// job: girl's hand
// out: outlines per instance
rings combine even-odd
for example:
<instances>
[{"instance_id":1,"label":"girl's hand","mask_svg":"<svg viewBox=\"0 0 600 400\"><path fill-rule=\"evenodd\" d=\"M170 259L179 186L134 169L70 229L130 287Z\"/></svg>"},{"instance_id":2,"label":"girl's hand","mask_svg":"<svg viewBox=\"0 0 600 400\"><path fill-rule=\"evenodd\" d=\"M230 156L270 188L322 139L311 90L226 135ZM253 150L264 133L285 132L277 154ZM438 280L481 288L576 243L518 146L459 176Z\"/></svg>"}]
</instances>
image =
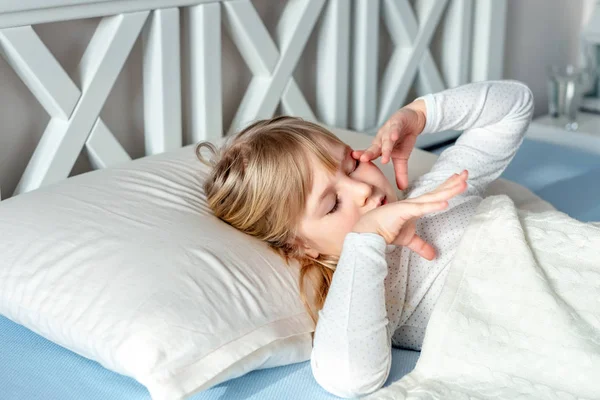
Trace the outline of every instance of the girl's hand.
<instances>
[{"instance_id":1,"label":"girl's hand","mask_svg":"<svg viewBox=\"0 0 600 400\"><path fill-rule=\"evenodd\" d=\"M435 249L416 234L415 220L429 213L440 211L448 207L448 200L465 191L467 187L468 172L464 170L459 174L455 174L433 191L418 197L384 205L368 212L361 217L354 226L352 231L360 233L375 233L381 235L388 244L408 247L426 259L431 260L435 257Z\"/></svg>"},{"instance_id":2,"label":"girl's hand","mask_svg":"<svg viewBox=\"0 0 600 400\"><path fill-rule=\"evenodd\" d=\"M403 107L391 116L388 120L379 130L370 147L364 151L358 150L352 153L353 158L365 162L376 159L380 156L382 157L381 162L385 165L391 158L395 172L397 187L402 190L406 189L408 185L408 160L413 149L418 136L424 129L426 121L426 108L424 100L417 100Z\"/></svg>"}]
</instances>

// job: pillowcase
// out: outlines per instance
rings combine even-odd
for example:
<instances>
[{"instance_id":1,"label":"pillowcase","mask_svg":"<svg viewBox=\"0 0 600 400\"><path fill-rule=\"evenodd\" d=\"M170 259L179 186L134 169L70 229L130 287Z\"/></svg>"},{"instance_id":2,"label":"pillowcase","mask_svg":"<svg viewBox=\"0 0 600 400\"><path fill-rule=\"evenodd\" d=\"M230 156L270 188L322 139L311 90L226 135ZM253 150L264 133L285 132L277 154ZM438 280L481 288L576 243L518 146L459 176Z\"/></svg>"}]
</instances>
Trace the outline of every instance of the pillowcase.
<instances>
[{"instance_id":1,"label":"pillowcase","mask_svg":"<svg viewBox=\"0 0 600 400\"><path fill-rule=\"evenodd\" d=\"M208 169L196 159L193 145L175 151L134 161L124 165L77 176L53 185L0 202L0 314L83 356L97 361L107 368L132 377L147 387L154 399L177 399L255 369L303 361L310 357L313 323L300 300L297 269L287 265L263 243L238 231L214 217L206 204L201 186Z\"/></svg>"},{"instance_id":2,"label":"pillowcase","mask_svg":"<svg viewBox=\"0 0 600 400\"><path fill-rule=\"evenodd\" d=\"M313 324L300 299L297 282L298 272L295 264L287 265L263 243L238 231L214 217L207 205L202 190L202 181L209 169L196 159L193 145L179 150L133 161L121 166L88 173L0 202L0 231L4 239L0 243L0 314L83 356L97 361L107 368L132 377L147 387L154 399L182 398L253 370L304 361L310 357ZM435 155L415 149L409 161L410 180L430 170ZM354 132L334 129L335 133L354 148L367 148L373 137ZM535 196L517 184L515 192L535 201ZM392 168L390 164L381 167L391 182L395 182Z\"/></svg>"}]
</instances>

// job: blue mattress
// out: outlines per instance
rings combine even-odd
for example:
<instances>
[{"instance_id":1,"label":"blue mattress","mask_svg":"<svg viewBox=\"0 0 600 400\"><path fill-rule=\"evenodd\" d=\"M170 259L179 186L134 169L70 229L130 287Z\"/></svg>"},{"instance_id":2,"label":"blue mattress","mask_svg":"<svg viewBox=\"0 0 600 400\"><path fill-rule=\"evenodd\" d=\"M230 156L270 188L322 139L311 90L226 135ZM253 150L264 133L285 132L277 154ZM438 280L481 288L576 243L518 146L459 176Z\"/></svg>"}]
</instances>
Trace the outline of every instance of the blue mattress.
<instances>
[{"instance_id":1,"label":"blue mattress","mask_svg":"<svg viewBox=\"0 0 600 400\"><path fill-rule=\"evenodd\" d=\"M502 177L521 184L552 204L559 210L578 220L586 222L595 221L600 221L600 155L543 142L532 140L525 140L512 162L503 173Z\"/></svg>"},{"instance_id":2,"label":"blue mattress","mask_svg":"<svg viewBox=\"0 0 600 400\"><path fill-rule=\"evenodd\" d=\"M95 362L80 356L49 341L20 325L16 324L0 315L0 400L151 400L146 388L131 378L110 371ZM338 399L322 389L313 378L309 361L286 366L255 371L238 378L223 383L191 397L192 400L238 399L251 400L279 400L283 398L290 400L321 399ZM418 358L419 352L393 349L393 365L386 385L402 377L413 369Z\"/></svg>"},{"instance_id":3,"label":"blue mattress","mask_svg":"<svg viewBox=\"0 0 600 400\"><path fill-rule=\"evenodd\" d=\"M585 222L600 221L600 155L540 141L525 139L514 158L501 177L518 183L530 189L539 196L552 204L559 210L566 213L572 217ZM451 145L448 145L431 151L439 154Z\"/></svg>"},{"instance_id":4,"label":"blue mattress","mask_svg":"<svg viewBox=\"0 0 600 400\"><path fill-rule=\"evenodd\" d=\"M97 363L79 356L0 316L0 400L122 400L150 399L145 388L132 379L106 370ZM570 215L583 221L600 221L600 156L545 143L526 140L513 161L502 176L522 184ZM238 399L246 400L263 399L336 399L318 386L312 377L309 362L291 365L252 372L239 378L223 383L192 397L193 400ZM387 386L413 369L420 353L416 352L393 349L393 364Z\"/></svg>"}]
</instances>

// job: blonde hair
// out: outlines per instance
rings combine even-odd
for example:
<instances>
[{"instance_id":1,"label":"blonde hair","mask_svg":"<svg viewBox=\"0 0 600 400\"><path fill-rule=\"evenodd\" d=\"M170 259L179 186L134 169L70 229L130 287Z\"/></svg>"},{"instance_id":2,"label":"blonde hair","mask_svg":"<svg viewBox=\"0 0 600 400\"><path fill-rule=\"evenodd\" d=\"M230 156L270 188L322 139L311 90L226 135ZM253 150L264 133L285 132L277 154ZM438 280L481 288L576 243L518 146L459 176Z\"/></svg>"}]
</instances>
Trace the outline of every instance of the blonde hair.
<instances>
[{"instance_id":1,"label":"blonde hair","mask_svg":"<svg viewBox=\"0 0 600 400\"><path fill-rule=\"evenodd\" d=\"M292 259L298 260L300 266L299 287L301 299L307 311L316 324L318 318L318 311L323 307L338 260L336 256L320 255L315 260L302 252L304 242L298 234L298 226L313 184L310 155L315 156L327 170L333 173L338 169L339 162L331 154L332 147L336 145L347 146L332 133L319 125L294 117L283 116L254 122L236 135L229 143L218 149L212 143L202 142L197 145L196 153L200 161L213 168L203 185L209 206L217 217L241 231L264 241L288 263ZM205 147L213 154L208 160L200 153ZM312 287L308 288L304 281L309 282Z\"/></svg>"}]
</instances>

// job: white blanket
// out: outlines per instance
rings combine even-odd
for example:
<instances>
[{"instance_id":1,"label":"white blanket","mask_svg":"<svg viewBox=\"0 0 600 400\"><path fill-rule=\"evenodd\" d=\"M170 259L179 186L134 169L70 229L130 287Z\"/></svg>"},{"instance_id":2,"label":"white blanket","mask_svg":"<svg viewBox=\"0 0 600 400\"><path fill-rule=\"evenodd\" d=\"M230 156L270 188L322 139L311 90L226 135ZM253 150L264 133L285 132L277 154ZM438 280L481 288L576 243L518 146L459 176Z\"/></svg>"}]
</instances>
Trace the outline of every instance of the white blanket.
<instances>
[{"instance_id":1,"label":"white blanket","mask_svg":"<svg viewBox=\"0 0 600 400\"><path fill-rule=\"evenodd\" d=\"M535 213L518 210L507 196L493 196L484 200L463 236L443 289L428 326L421 354L415 370L390 386L370 395L368 399L582 399L600 399L600 225L587 224L577 221L558 211Z\"/></svg>"}]
</instances>

